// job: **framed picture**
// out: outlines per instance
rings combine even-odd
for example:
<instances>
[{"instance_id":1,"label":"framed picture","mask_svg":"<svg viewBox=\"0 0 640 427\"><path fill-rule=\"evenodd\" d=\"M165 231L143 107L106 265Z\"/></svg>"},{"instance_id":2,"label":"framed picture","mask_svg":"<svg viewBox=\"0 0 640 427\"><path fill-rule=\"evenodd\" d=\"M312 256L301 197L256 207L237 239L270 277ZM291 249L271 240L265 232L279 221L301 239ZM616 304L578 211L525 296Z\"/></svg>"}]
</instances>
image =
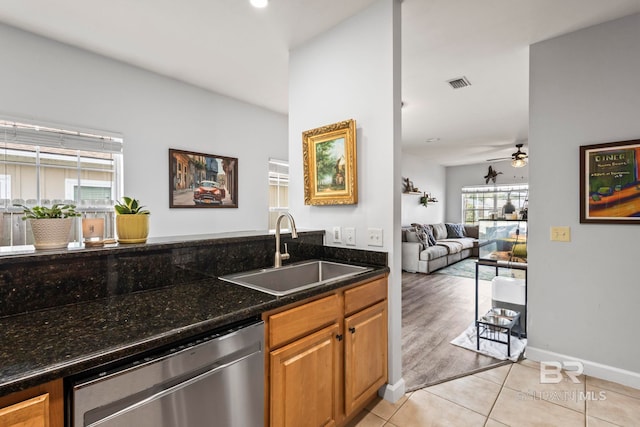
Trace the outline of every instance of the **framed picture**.
<instances>
[{"instance_id":1,"label":"framed picture","mask_svg":"<svg viewBox=\"0 0 640 427\"><path fill-rule=\"evenodd\" d=\"M304 193L305 205L336 205L357 204L357 172L356 149L356 121L352 119L303 132Z\"/></svg>"},{"instance_id":2,"label":"framed picture","mask_svg":"<svg viewBox=\"0 0 640 427\"><path fill-rule=\"evenodd\" d=\"M580 146L580 188L581 194L580 223L605 223L640 224L640 140L631 140L601 144Z\"/></svg>"},{"instance_id":3,"label":"framed picture","mask_svg":"<svg viewBox=\"0 0 640 427\"><path fill-rule=\"evenodd\" d=\"M173 149L169 149L169 192L170 208L238 208L238 158L228 157Z\"/></svg>"}]
</instances>

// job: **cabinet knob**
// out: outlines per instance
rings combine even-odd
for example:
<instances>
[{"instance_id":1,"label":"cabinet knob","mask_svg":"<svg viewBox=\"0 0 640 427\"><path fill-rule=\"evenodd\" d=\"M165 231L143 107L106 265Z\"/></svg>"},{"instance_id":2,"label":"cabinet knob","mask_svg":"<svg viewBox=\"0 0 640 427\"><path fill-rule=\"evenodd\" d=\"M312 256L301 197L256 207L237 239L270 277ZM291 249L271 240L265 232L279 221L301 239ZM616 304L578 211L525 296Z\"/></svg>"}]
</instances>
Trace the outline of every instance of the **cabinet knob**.
<instances>
[{"instance_id":1,"label":"cabinet knob","mask_svg":"<svg viewBox=\"0 0 640 427\"><path fill-rule=\"evenodd\" d=\"M343 339L343 335L341 334L337 334L336 337L337 340L340 341Z\"/></svg>"},{"instance_id":2,"label":"cabinet knob","mask_svg":"<svg viewBox=\"0 0 640 427\"><path fill-rule=\"evenodd\" d=\"M353 335L356 331L355 327L349 327L349 330Z\"/></svg>"}]
</instances>

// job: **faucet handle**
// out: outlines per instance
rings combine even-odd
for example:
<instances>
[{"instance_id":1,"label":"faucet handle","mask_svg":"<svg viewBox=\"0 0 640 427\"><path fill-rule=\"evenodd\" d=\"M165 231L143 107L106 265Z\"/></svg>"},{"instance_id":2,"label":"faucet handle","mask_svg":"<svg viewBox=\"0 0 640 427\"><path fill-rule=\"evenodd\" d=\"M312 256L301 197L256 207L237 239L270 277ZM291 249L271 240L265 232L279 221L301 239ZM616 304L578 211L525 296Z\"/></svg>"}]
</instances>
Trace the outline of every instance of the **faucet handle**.
<instances>
[{"instance_id":1,"label":"faucet handle","mask_svg":"<svg viewBox=\"0 0 640 427\"><path fill-rule=\"evenodd\" d=\"M284 253L281 253L280 255L280 259L283 260L287 260L290 258L290 254L288 252L288 248L287 243L284 243Z\"/></svg>"}]
</instances>

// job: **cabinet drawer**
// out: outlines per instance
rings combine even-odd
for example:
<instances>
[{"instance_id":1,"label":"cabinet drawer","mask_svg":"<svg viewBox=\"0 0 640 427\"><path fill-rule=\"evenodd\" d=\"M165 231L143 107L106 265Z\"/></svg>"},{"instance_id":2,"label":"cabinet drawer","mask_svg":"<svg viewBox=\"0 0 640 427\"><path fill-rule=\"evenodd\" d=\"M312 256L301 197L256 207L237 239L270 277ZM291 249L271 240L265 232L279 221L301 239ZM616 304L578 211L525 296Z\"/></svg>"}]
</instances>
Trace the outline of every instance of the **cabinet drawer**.
<instances>
[{"instance_id":1,"label":"cabinet drawer","mask_svg":"<svg viewBox=\"0 0 640 427\"><path fill-rule=\"evenodd\" d=\"M345 315L349 315L355 312L374 304L387 298L387 278L382 278L348 290L344 292L345 302Z\"/></svg>"},{"instance_id":2,"label":"cabinet drawer","mask_svg":"<svg viewBox=\"0 0 640 427\"><path fill-rule=\"evenodd\" d=\"M269 317L269 346L273 348L307 334L332 323L336 322L340 313L338 296L334 294L321 299L294 308L280 313L275 314Z\"/></svg>"}]
</instances>

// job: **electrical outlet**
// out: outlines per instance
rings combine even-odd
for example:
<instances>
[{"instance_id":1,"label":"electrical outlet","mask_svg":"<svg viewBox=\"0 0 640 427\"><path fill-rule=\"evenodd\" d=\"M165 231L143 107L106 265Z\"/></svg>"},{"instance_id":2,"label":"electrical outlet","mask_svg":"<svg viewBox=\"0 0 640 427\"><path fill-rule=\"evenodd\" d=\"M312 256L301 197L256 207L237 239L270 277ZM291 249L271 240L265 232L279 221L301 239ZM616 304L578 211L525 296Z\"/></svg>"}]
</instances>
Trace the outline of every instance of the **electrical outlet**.
<instances>
[{"instance_id":1,"label":"electrical outlet","mask_svg":"<svg viewBox=\"0 0 640 427\"><path fill-rule=\"evenodd\" d=\"M380 228L369 228L368 231L368 243L366 243L370 246L378 246L382 247L383 245L383 230Z\"/></svg>"},{"instance_id":2,"label":"electrical outlet","mask_svg":"<svg viewBox=\"0 0 640 427\"><path fill-rule=\"evenodd\" d=\"M566 226L552 226L550 230L551 232L551 241L571 242L571 238L570 227Z\"/></svg>"},{"instance_id":3,"label":"electrical outlet","mask_svg":"<svg viewBox=\"0 0 640 427\"><path fill-rule=\"evenodd\" d=\"M355 228L351 227L346 227L344 231L345 231L345 241L346 245L352 246L356 246L356 241Z\"/></svg>"},{"instance_id":4,"label":"electrical outlet","mask_svg":"<svg viewBox=\"0 0 640 427\"><path fill-rule=\"evenodd\" d=\"M342 243L341 228L338 226L334 226L333 229L333 243Z\"/></svg>"}]
</instances>

